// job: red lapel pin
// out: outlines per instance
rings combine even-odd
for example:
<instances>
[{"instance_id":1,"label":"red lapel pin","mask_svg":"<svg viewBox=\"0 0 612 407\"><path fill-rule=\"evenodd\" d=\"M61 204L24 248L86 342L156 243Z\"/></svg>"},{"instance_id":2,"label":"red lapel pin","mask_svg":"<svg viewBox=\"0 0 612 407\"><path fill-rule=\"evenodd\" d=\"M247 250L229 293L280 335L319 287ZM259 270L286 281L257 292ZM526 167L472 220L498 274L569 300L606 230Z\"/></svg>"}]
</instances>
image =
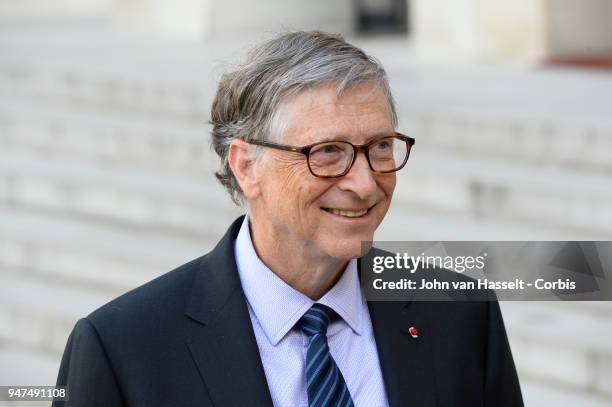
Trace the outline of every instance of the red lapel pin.
<instances>
[{"instance_id":1,"label":"red lapel pin","mask_svg":"<svg viewBox=\"0 0 612 407\"><path fill-rule=\"evenodd\" d=\"M408 330L408 331L412 337L413 338L418 338L418 330L413 326L411 326Z\"/></svg>"}]
</instances>

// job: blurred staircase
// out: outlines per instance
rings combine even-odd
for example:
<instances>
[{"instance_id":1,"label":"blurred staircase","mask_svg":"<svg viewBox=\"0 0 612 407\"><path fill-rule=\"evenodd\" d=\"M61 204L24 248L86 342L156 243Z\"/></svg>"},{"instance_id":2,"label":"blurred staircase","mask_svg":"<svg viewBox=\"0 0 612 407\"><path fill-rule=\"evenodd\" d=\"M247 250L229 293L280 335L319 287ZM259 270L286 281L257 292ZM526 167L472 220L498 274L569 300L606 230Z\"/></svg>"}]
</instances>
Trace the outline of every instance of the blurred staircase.
<instances>
[{"instance_id":1,"label":"blurred staircase","mask_svg":"<svg viewBox=\"0 0 612 407\"><path fill-rule=\"evenodd\" d=\"M208 146L208 110L220 72L217 62L232 60L244 44L171 43L135 38L122 39L102 30L77 39L61 33L0 36L0 365L0 384L52 384L66 339L76 320L116 296L210 250L240 211L211 175L219 161ZM481 68L451 69L434 68L410 60L407 45L371 40L362 44L388 67L399 108L401 130L418 140L407 168L399 174L394 204L378 235L379 240L610 240L612 230L612 76L575 71ZM503 303L506 323L529 405L544 405L545 400L573 400L580 406L610 405L612 398L612 303Z\"/></svg>"}]
</instances>

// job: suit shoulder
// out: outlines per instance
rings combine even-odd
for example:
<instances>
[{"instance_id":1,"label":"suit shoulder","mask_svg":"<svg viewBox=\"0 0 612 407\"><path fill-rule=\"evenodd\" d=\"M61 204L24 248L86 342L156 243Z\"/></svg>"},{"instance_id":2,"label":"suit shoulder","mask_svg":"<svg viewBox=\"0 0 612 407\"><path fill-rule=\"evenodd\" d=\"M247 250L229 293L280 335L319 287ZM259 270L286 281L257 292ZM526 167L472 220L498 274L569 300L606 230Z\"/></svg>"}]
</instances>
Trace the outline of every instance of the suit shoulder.
<instances>
[{"instance_id":1,"label":"suit shoulder","mask_svg":"<svg viewBox=\"0 0 612 407\"><path fill-rule=\"evenodd\" d=\"M181 312L184 308L184 302L190 293L193 282L201 263L208 255L204 255L188 262L138 287L133 289L103 305L86 317L96 327L103 326L111 321L137 321L143 318L158 318L169 313Z\"/></svg>"}]
</instances>

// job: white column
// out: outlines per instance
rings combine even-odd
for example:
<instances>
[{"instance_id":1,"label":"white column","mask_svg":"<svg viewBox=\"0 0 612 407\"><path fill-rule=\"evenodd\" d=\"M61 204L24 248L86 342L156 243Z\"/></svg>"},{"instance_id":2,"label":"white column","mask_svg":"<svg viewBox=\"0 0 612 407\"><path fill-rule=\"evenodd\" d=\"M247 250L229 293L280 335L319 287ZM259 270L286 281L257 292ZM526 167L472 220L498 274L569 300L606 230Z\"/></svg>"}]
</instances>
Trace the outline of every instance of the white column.
<instances>
[{"instance_id":1,"label":"white column","mask_svg":"<svg viewBox=\"0 0 612 407\"><path fill-rule=\"evenodd\" d=\"M213 0L211 8L209 31L205 35L210 38L216 38L230 36L239 36L267 32L273 33L285 30L308 29L316 29L345 34L350 34L353 30L353 24L355 17L354 4L353 0L267 0L263 1L243 0Z\"/></svg>"},{"instance_id":2,"label":"white column","mask_svg":"<svg viewBox=\"0 0 612 407\"><path fill-rule=\"evenodd\" d=\"M213 0L113 0L113 7L114 21L122 28L136 31L149 32L175 37L188 38L200 38L206 30L210 14L209 10L210 4Z\"/></svg>"},{"instance_id":3,"label":"white column","mask_svg":"<svg viewBox=\"0 0 612 407\"><path fill-rule=\"evenodd\" d=\"M0 22L5 21L41 21L57 19L59 18L64 19L73 17L92 16L107 16L110 9L109 4L110 0L55 0L51 1L47 0L0 0Z\"/></svg>"},{"instance_id":4,"label":"white column","mask_svg":"<svg viewBox=\"0 0 612 407\"><path fill-rule=\"evenodd\" d=\"M173 36L191 38L218 39L232 37L255 35L267 32L273 33L284 30L307 29L319 29L327 31L349 34L353 31L354 7L352 0L308 0L267 0L263 1L245 0L112 0L116 22L125 27L157 32Z\"/></svg>"},{"instance_id":5,"label":"white column","mask_svg":"<svg viewBox=\"0 0 612 407\"><path fill-rule=\"evenodd\" d=\"M421 54L425 56L450 57L465 59L537 58L543 55L546 41L543 8L546 0L514 0L510 1L480 0L413 0L411 4L412 10L412 19L415 45Z\"/></svg>"}]
</instances>

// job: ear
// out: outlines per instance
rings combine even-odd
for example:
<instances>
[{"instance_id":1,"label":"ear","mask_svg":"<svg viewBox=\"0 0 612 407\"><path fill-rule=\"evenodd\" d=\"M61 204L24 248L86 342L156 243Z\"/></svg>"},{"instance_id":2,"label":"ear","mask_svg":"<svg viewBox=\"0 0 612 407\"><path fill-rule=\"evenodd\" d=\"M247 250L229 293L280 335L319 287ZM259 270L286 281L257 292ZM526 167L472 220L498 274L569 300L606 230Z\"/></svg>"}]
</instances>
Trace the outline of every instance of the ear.
<instances>
[{"instance_id":1,"label":"ear","mask_svg":"<svg viewBox=\"0 0 612 407\"><path fill-rule=\"evenodd\" d=\"M255 167L256 163L254 159L254 146L239 139L234 139L231 143L229 148L228 159L229 165L245 196L248 200L252 200L258 197L261 191Z\"/></svg>"}]
</instances>

